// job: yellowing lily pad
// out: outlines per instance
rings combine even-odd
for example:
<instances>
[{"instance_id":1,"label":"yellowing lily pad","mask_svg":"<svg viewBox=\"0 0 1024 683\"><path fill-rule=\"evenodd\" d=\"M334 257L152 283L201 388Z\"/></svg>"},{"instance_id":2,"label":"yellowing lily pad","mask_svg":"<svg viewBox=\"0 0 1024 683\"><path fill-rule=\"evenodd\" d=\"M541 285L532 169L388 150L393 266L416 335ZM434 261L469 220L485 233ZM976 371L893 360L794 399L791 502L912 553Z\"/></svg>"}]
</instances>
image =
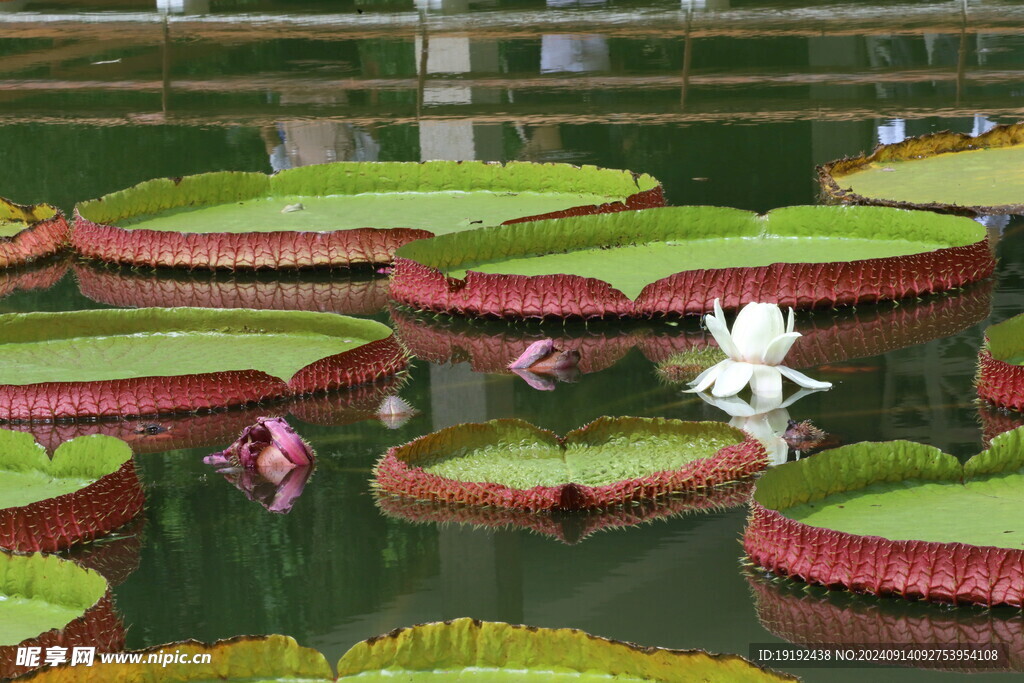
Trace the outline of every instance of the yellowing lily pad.
<instances>
[{"instance_id":1,"label":"yellowing lily pad","mask_svg":"<svg viewBox=\"0 0 1024 683\"><path fill-rule=\"evenodd\" d=\"M996 127L981 135L973 137L948 131L912 138L896 143L877 147L871 154L834 161L818 168L819 179L827 195L844 202L906 208L921 208L965 215L994 214L1014 214L1024 212L1024 123Z\"/></svg>"},{"instance_id":2,"label":"yellowing lily pad","mask_svg":"<svg viewBox=\"0 0 1024 683\"><path fill-rule=\"evenodd\" d=\"M0 197L0 269L36 260L56 253L66 246L69 235L69 227L64 217L58 209L47 204L27 205L20 205Z\"/></svg>"},{"instance_id":3,"label":"yellowing lily pad","mask_svg":"<svg viewBox=\"0 0 1024 683\"><path fill-rule=\"evenodd\" d=\"M811 582L880 594L893 593L939 601L1019 605L1024 604L1024 518L1020 514L1024 501L1024 431L1018 430L993 438L990 448L961 466L957 459L928 446L907 442L853 444L768 472L757 484L744 546L756 563L772 571L797 576Z\"/></svg>"},{"instance_id":4,"label":"yellowing lily pad","mask_svg":"<svg viewBox=\"0 0 1024 683\"><path fill-rule=\"evenodd\" d=\"M385 324L330 314L289 311L175 308L0 315L0 419L23 420L59 417L144 415L232 406L361 384L404 368L405 357Z\"/></svg>"},{"instance_id":5,"label":"yellowing lily pad","mask_svg":"<svg viewBox=\"0 0 1024 683\"><path fill-rule=\"evenodd\" d=\"M219 172L181 178L152 180L77 206L73 248L89 258L136 265L226 269L295 268L389 263L397 246L423 237L539 217L619 211L663 204L660 185L652 177L621 171L558 164L458 162L439 161L420 163L372 163L344 162L291 169L272 176L254 173Z\"/></svg>"}]
</instances>

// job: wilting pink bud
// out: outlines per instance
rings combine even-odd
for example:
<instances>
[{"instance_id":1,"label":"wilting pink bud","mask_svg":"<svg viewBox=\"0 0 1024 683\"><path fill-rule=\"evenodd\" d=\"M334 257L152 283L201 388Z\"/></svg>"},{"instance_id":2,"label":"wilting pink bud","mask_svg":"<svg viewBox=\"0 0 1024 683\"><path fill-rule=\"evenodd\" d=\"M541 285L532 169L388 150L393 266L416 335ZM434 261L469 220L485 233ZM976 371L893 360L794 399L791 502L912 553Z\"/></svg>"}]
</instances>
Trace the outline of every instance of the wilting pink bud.
<instances>
[{"instance_id":1,"label":"wilting pink bud","mask_svg":"<svg viewBox=\"0 0 1024 683\"><path fill-rule=\"evenodd\" d=\"M316 457L312 449L290 426L283 418L262 417L257 419L256 424L246 427L238 439L223 451L204 457L204 463L222 467L239 466L249 469L257 468L262 471L283 470L313 465Z\"/></svg>"},{"instance_id":2,"label":"wilting pink bud","mask_svg":"<svg viewBox=\"0 0 1024 683\"><path fill-rule=\"evenodd\" d=\"M544 339L533 343L514 361L508 365L508 369L528 369L549 355L553 353L554 349L554 343L552 339Z\"/></svg>"}]
</instances>

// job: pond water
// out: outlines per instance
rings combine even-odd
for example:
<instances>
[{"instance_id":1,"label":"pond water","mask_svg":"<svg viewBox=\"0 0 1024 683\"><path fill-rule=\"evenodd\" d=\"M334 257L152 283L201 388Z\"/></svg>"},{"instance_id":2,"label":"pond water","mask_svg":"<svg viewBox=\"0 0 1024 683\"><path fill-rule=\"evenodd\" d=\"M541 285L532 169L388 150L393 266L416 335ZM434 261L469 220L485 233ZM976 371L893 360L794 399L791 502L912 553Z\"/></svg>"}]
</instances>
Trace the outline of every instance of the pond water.
<instances>
[{"instance_id":1,"label":"pond water","mask_svg":"<svg viewBox=\"0 0 1024 683\"><path fill-rule=\"evenodd\" d=\"M760 211L819 200L813 166L909 136L947 128L970 133L1015 120L1024 105L1024 12L1011 2L949 2L812 3L711 0L629 3L612 0L468 0L297 2L250 0L159 2L206 14L161 14L143 0L14 0L18 10L0 14L0 194L22 203L49 201L69 211L75 203L151 178L225 169L263 171L337 160L511 159L592 164L649 173L663 181L669 203L725 205ZM829 629L856 623L961 636L972 643L1024 632L1020 610L978 610L832 595L747 576L738 542L746 514L733 497L696 497L645 513L650 523L575 517L553 525L570 544L537 530L437 523L427 508L379 509L368 487L372 464L388 447L456 423L515 416L562 433L605 414L729 420L726 414L657 380L654 361L700 329L698 322L511 327L414 318L386 310L381 279L341 274L276 278L153 274L58 262L5 280L2 311L68 310L133 305L233 304L359 313L400 326L420 356L399 393L422 413L394 430L369 417L366 398L341 396L289 405L293 425L319 451L319 467L289 515L271 515L200 461L223 447L261 411L123 428L135 442L148 504L136 536L97 546L127 576L114 592L133 649L191 637L207 641L245 633L284 633L325 652L332 663L355 642L400 626L464 616L549 627L570 627L646 645L748 654L750 643L781 642L783 636L841 642ZM842 442L909 438L964 458L982 449L982 429L1013 420L977 407L972 378L983 329L1024 309L1022 222L994 221L1000 263L993 282L918 301L798 315L798 328L817 340L801 353L803 371L836 386L792 405L792 418L810 420ZM544 335L583 337L588 370L578 381L539 392L515 376L485 371L487 350ZM958 680L963 674L887 668L885 681ZM862 681L864 669L792 669L809 680ZM56 442L75 430L60 426L39 434Z\"/></svg>"}]
</instances>

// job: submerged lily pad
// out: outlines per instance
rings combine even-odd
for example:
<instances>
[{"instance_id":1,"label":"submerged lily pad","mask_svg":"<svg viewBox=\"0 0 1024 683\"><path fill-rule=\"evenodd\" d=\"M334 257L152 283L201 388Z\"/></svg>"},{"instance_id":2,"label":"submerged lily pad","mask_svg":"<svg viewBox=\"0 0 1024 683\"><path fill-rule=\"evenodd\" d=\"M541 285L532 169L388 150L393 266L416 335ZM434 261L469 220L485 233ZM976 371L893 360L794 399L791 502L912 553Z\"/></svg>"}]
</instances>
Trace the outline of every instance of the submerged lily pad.
<instances>
[{"instance_id":1,"label":"submerged lily pad","mask_svg":"<svg viewBox=\"0 0 1024 683\"><path fill-rule=\"evenodd\" d=\"M826 194L842 202L904 208L925 209L970 216L993 214L1019 214L1024 212L1024 123L999 126L976 137L946 131L907 139L897 143L878 146L871 154L837 160L818 167L819 180Z\"/></svg>"},{"instance_id":2,"label":"submerged lily pad","mask_svg":"<svg viewBox=\"0 0 1024 683\"><path fill-rule=\"evenodd\" d=\"M964 218L873 207L808 206L780 208L762 216L735 209L696 206L671 208L527 223L496 230L477 230L413 242L397 250L390 292L393 299L412 308L453 314L507 318L582 317L647 317L700 314L711 310L716 298L729 310L755 300L800 308L847 305L903 298L960 287L991 275L995 262L988 248L983 227Z\"/></svg>"},{"instance_id":3,"label":"submerged lily pad","mask_svg":"<svg viewBox=\"0 0 1024 683\"><path fill-rule=\"evenodd\" d=\"M28 262L54 254L64 248L68 241L69 227L62 213L56 208L47 204L27 205L19 205L0 197L0 269Z\"/></svg>"},{"instance_id":4,"label":"submerged lily pad","mask_svg":"<svg viewBox=\"0 0 1024 683\"><path fill-rule=\"evenodd\" d=\"M95 647L98 652L119 651L123 646L125 634L123 626L115 611L106 581L97 573L52 555L9 555L0 551L0 678L6 680L31 668L17 665L16 655L19 647L41 647L44 654L48 647Z\"/></svg>"},{"instance_id":5,"label":"submerged lily pad","mask_svg":"<svg viewBox=\"0 0 1024 683\"><path fill-rule=\"evenodd\" d=\"M373 321L328 314L291 311L214 310L190 308L164 309L146 309L0 315L0 419L10 421L92 416L126 416L189 412L249 404L365 383L403 369L406 359L387 326Z\"/></svg>"},{"instance_id":6,"label":"submerged lily pad","mask_svg":"<svg viewBox=\"0 0 1024 683\"><path fill-rule=\"evenodd\" d=\"M82 294L96 302L118 307L166 307L245 308L264 310L299 310L370 316L380 312L387 304L387 278L382 275L354 275L330 273L242 273L162 271L148 272L78 262L73 268Z\"/></svg>"},{"instance_id":7,"label":"submerged lily pad","mask_svg":"<svg viewBox=\"0 0 1024 683\"><path fill-rule=\"evenodd\" d=\"M981 610L949 609L944 606L920 601L877 600L873 597L809 586L778 578L772 579L751 570L747 576L759 622L769 632L782 639L809 647L820 645L885 643L887 649L911 651L916 649L955 644L968 648L978 648L979 654L995 645L1002 646L1004 656L996 660L973 659L909 658L899 664L909 667L967 672L1024 671L1024 623L1018 610L1003 608Z\"/></svg>"},{"instance_id":8,"label":"submerged lily pad","mask_svg":"<svg viewBox=\"0 0 1024 683\"><path fill-rule=\"evenodd\" d=\"M236 269L291 268L390 263L397 246L432 235L535 218L619 211L663 205L661 187L654 178L625 171L557 164L458 162L437 161L420 163L372 163L344 162L296 168L270 176L257 173L219 172L174 179L157 179L77 205L72 246L87 258L134 265Z\"/></svg>"},{"instance_id":9,"label":"submerged lily pad","mask_svg":"<svg viewBox=\"0 0 1024 683\"><path fill-rule=\"evenodd\" d=\"M708 681L789 681L798 679L759 667L736 655L717 655L698 650L674 650L642 647L629 643L601 638L576 629L548 629L461 618L452 621L426 624L400 629L356 644L338 662L339 680L356 679L362 681L393 680L400 675L402 680L557 681L605 681L610 679L626 682L655 681L665 682Z\"/></svg>"},{"instance_id":10,"label":"submerged lily pad","mask_svg":"<svg viewBox=\"0 0 1024 683\"><path fill-rule=\"evenodd\" d=\"M717 422L698 423L656 418L601 418L562 437L515 418L459 425L423 436L405 445L392 448L375 466L374 489L417 499L517 508L526 510L577 509L607 507L737 481L767 467L767 457L761 444L741 431Z\"/></svg>"},{"instance_id":11,"label":"submerged lily pad","mask_svg":"<svg viewBox=\"0 0 1024 683\"><path fill-rule=\"evenodd\" d=\"M986 328L984 345L979 353L979 364L975 382L980 397L1001 408L1011 408L1018 411L1024 410L1024 313Z\"/></svg>"},{"instance_id":12,"label":"submerged lily pad","mask_svg":"<svg viewBox=\"0 0 1024 683\"><path fill-rule=\"evenodd\" d=\"M964 464L934 448L910 442L860 443L835 449L806 460L777 467L757 482L744 546L755 563L771 571L831 587L840 586L855 591L957 603L1024 605L1024 485L1024 431L1012 431L994 438L991 447Z\"/></svg>"},{"instance_id":13,"label":"submerged lily pad","mask_svg":"<svg viewBox=\"0 0 1024 683\"><path fill-rule=\"evenodd\" d=\"M57 448L51 461L44 447L36 443L30 434L0 429L0 513L0 548L25 552L59 550L104 534L126 523L141 511L144 500L143 491L136 475L130 447L122 441L106 436L83 437L66 443Z\"/></svg>"},{"instance_id":14,"label":"submerged lily pad","mask_svg":"<svg viewBox=\"0 0 1024 683\"><path fill-rule=\"evenodd\" d=\"M375 497L377 506L387 516L413 523L444 525L454 523L489 529L526 529L568 545L575 545L600 531L627 528L686 515L720 511L746 505L753 487L751 480L688 493L667 496L652 500L645 500L613 508L547 514L507 508L487 507L418 500L389 495Z\"/></svg>"}]
</instances>

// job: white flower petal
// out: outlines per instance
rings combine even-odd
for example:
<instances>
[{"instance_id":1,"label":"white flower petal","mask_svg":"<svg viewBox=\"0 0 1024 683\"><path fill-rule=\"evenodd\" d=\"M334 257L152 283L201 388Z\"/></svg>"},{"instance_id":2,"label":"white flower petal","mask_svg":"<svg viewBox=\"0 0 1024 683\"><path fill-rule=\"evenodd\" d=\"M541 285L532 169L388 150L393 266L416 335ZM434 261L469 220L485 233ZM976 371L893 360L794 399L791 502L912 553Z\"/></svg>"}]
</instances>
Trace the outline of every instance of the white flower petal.
<instances>
[{"instance_id":1,"label":"white flower petal","mask_svg":"<svg viewBox=\"0 0 1024 683\"><path fill-rule=\"evenodd\" d=\"M781 394L777 395L769 396L757 393L753 393L751 397L750 404L755 413L768 413L784 406L783 398ZM781 383L781 374L779 376Z\"/></svg>"},{"instance_id":2,"label":"white flower petal","mask_svg":"<svg viewBox=\"0 0 1024 683\"><path fill-rule=\"evenodd\" d=\"M748 363L740 362L731 362L728 366L723 369L715 383L712 392L713 396L719 397L728 396L735 394L742 390L749 382L754 371L754 366Z\"/></svg>"},{"instance_id":3,"label":"white flower petal","mask_svg":"<svg viewBox=\"0 0 1024 683\"><path fill-rule=\"evenodd\" d=\"M790 333L794 332L795 324L795 317L794 310L791 306L789 309L788 319L786 329L786 333Z\"/></svg>"},{"instance_id":4,"label":"white flower petal","mask_svg":"<svg viewBox=\"0 0 1024 683\"><path fill-rule=\"evenodd\" d=\"M788 410L782 409L777 409L767 413L765 418L775 435L779 437L783 437L789 425L790 417Z\"/></svg>"},{"instance_id":5,"label":"white flower petal","mask_svg":"<svg viewBox=\"0 0 1024 683\"><path fill-rule=\"evenodd\" d=\"M832 383L815 380L797 371L785 366L780 365L775 367L782 375L804 388L818 390L832 388Z\"/></svg>"},{"instance_id":6,"label":"white flower petal","mask_svg":"<svg viewBox=\"0 0 1024 683\"><path fill-rule=\"evenodd\" d=\"M799 400L810 394L816 393L820 390L801 388L796 392L782 402L778 407L781 408L787 408Z\"/></svg>"},{"instance_id":7,"label":"white flower petal","mask_svg":"<svg viewBox=\"0 0 1024 683\"><path fill-rule=\"evenodd\" d=\"M782 398L782 376L779 370L774 366L762 365L755 365L753 369L752 377L750 381L752 390L755 396L776 400L781 404Z\"/></svg>"},{"instance_id":8,"label":"white flower petal","mask_svg":"<svg viewBox=\"0 0 1024 683\"><path fill-rule=\"evenodd\" d=\"M694 380L688 383L691 388L684 391L689 393L705 391L714 382L727 364L731 364L733 361L726 359L700 373Z\"/></svg>"},{"instance_id":9,"label":"white flower petal","mask_svg":"<svg viewBox=\"0 0 1024 683\"><path fill-rule=\"evenodd\" d=\"M735 359L739 359L739 352L727 327L723 313L718 316L707 315L704 320L706 328L710 331L717 342L721 350L729 357ZM716 301L716 312L721 310Z\"/></svg>"},{"instance_id":10,"label":"white flower petal","mask_svg":"<svg viewBox=\"0 0 1024 683\"><path fill-rule=\"evenodd\" d=\"M697 395L707 403L716 407L722 410L734 418L745 418L757 414L757 411L746 401L736 396L731 396L718 398L710 396L705 393L701 393Z\"/></svg>"},{"instance_id":11,"label":"white flower petal","mask_svg":"<svg viewBox=\"0 0 1024 683\"><path fill-rule=\"evenodd\" d=\"M789 449L788 444L780 437L775 439L761 441L765 447L768 454L769 462L770 467L784 464L788 461Z\"/></svg>"},{"instance_id":12,"label":"white flower petal","mask_svg":"<svg viewBox=\"0 0 1024 683\"><path fill-rule=\"evenodd\" d=\"M746 305L737 316L732 328L732 339L740 353L740 360L758 363L762 360L769 344L772 340L785 333L785 324L781 311L777 305L752 302Z\"/></svg>"},{"instance_id":13,"label":"white flower petal","mask_svg":"<svg viewBox=\"0 0 1024 683\"><path fill-rule=\"evenodd\" d=\"M795 332L790 332L779 336L772 340L766 348L763 360L764 364L769 365L778 365L782 362L796 340L803 335Z\"/></svg>"}]
</instances>

